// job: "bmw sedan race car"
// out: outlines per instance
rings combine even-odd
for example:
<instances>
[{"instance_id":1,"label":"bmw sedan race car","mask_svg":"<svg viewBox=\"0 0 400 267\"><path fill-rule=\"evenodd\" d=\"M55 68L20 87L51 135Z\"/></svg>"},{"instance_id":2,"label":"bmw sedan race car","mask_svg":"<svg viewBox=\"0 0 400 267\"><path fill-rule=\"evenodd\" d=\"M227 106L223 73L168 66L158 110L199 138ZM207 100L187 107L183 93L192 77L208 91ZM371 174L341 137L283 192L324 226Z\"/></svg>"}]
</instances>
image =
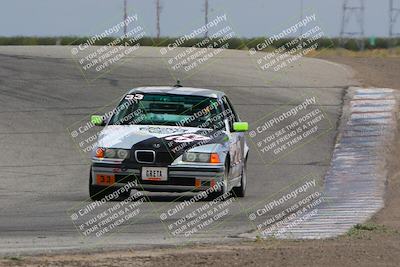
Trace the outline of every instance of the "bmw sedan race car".
<instances>
[{"instance_id":1,"label":"bmw sedan race car","mask_svg":"<svg viewBox=\"0 0 400 267\"><path fill-rule=\"evenodd\" d=\"M98 134L98 139L92 153L92 161L90 174L89 191L92 200L98 200L129 197L131 188L141 191L172 192L193 192L208 191L212 198L231 192L234 196L241 197L245 195L247 181L246 166L249 149L243 133L248 130L248 122L241 122L230 101L223 92L212 90L183 87L179 85L172 87L145 87L132 89L125 94L116 108L103 116L93 114L91 121L93 125L106 126Z\"/></svg>"}]
</instances>

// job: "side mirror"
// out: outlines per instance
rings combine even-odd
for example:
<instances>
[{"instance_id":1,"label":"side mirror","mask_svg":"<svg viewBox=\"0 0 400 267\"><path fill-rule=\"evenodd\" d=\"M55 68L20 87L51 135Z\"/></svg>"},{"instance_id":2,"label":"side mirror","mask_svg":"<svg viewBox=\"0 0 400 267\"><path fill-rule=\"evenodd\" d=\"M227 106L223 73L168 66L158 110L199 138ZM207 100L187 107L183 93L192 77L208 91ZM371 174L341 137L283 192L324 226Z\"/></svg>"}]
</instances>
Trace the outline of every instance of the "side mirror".
<instances>
[{"instance_id":1,"label":"side mirror","mask_svg":"<svg viewBox=\"0 0 400 267\"><path fill-rule=\"evenodd\" d=\"M236 132L244 132L248 131L248 122L234 122L233 125L233 131Z\"/></svg>"},{"instance_id":2,"label":"side mirror","mask_svg":"<svg viewBox=\"0 0 400 267\"><path fill-rule=\"evenodd\" d=\"M105 123L102 116L98 115L92 115L91 118L91 123L96 126L105 126Z\"/></svg>"}]
</instances>

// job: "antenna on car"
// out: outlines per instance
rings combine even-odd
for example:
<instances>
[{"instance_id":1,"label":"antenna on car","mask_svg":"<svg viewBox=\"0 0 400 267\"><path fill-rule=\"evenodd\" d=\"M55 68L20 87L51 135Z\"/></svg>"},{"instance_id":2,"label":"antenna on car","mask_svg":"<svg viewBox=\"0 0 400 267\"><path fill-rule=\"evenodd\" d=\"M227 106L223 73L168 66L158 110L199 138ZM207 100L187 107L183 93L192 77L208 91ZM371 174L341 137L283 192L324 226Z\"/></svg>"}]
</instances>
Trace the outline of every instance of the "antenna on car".
<instances>
[{"instance_id":1,"label":"antenna on car","mask_svg":"<svg viewBox=\"0 0 400 267\"><path fill-rule=\"evenodd\" d=\"M176 85L175 83L174 87L182 87L180 80L177 80Z\"/></svg>"}]
</instances>

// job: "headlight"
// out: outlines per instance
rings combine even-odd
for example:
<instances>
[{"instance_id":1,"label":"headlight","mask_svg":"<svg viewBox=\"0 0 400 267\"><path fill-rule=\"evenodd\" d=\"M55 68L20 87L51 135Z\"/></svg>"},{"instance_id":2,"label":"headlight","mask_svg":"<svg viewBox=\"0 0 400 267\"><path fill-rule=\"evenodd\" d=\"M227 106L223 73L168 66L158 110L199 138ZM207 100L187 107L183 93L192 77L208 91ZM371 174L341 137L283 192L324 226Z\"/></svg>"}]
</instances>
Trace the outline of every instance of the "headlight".
<instances>
[{"instance_id":1,"label":"headlight","mask_svg":"<svg viewBox=\"0 0 400 267\"><path fill-rule=\"evenodd\" d=\"M212 163L220 163L219 158L217 153L203 153L191 152L187 152L183 154L182 160L186 162L193 162Z\"/></svg>"},{"instance_id":2,"label":"headlight","mask_svg":"<svg viewBox=\"0 0 400 267\"><path fill-rule=\"evenodd\" d=\"M121 149L115 149L109 148L105 149L103 148L99 148L96 152L96 157L101 158L112 158L125 159L129 157L129 150Z\"/></svg>"},{"instance_id":3,"label":"headlight","mask_svg":"<svg viewBox=\"0 0 400 267\"><path fill-rule=\"evenodd\" d=\"M198 153L198 158L200 162L209 162L210 156L210 154L206 153Z\"/></svg>"},{"instance_id":4,"label":"headlight","mask_svg":"<svg viewBox=\"0 0 400 267\"><path fill-rule=\"evenodd\" d=\"M183 161L194 162L196 161L197 157L196 153L192 153L188 152L190 153L185 153L183 156Z\"/></svg>"},{"instance_id":5,"label":"headlight","mask_svg":"<svg viewBox=\"0 0 400 267\"><path fill-rule=\"evenodd\" d=\"M129 152L128 150L120 149L117 151L117 154L118 158L124 159L128 158Z\"/></svg>"},{"instance_id":6,"label":"headlight","mask_svg":"<svg viewBox=\"0 0 400 267\"><path fill-rule=\"evenodd\" d=\"M114 149L106 149L105 154L105 158L115 158L116 154L116 150Z\"/></svg>"}]
</instances>

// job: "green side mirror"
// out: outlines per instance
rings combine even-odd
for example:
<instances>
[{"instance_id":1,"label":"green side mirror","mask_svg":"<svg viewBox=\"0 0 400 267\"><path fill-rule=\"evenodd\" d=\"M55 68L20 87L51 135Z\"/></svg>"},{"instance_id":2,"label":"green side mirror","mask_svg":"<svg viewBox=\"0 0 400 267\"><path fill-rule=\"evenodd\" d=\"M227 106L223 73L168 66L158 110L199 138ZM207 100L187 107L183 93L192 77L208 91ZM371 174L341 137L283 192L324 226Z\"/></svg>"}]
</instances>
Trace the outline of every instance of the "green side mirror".
<instances>
[{"instance_id":1,"label":"green side mirror","mask_svg":"<svg viewBox=\"0 0 400 267\"><path fill-rule=\"evenodd\" d=\"M248 131L248 122L234 122L233 125L233 131L236 132L244 132Z\"/></svg>"},{"instance_id":2,"label":"green side mirror","mask_svg":"<svg viewBox=\"0 0 400 267\"><path fill-rule=\"evenodd\" d=\"M91 118L91 123L97 126L104 126L105 124L103 120L102 116L98 115L92 115Z\"/></svg>"}]
</instances>

